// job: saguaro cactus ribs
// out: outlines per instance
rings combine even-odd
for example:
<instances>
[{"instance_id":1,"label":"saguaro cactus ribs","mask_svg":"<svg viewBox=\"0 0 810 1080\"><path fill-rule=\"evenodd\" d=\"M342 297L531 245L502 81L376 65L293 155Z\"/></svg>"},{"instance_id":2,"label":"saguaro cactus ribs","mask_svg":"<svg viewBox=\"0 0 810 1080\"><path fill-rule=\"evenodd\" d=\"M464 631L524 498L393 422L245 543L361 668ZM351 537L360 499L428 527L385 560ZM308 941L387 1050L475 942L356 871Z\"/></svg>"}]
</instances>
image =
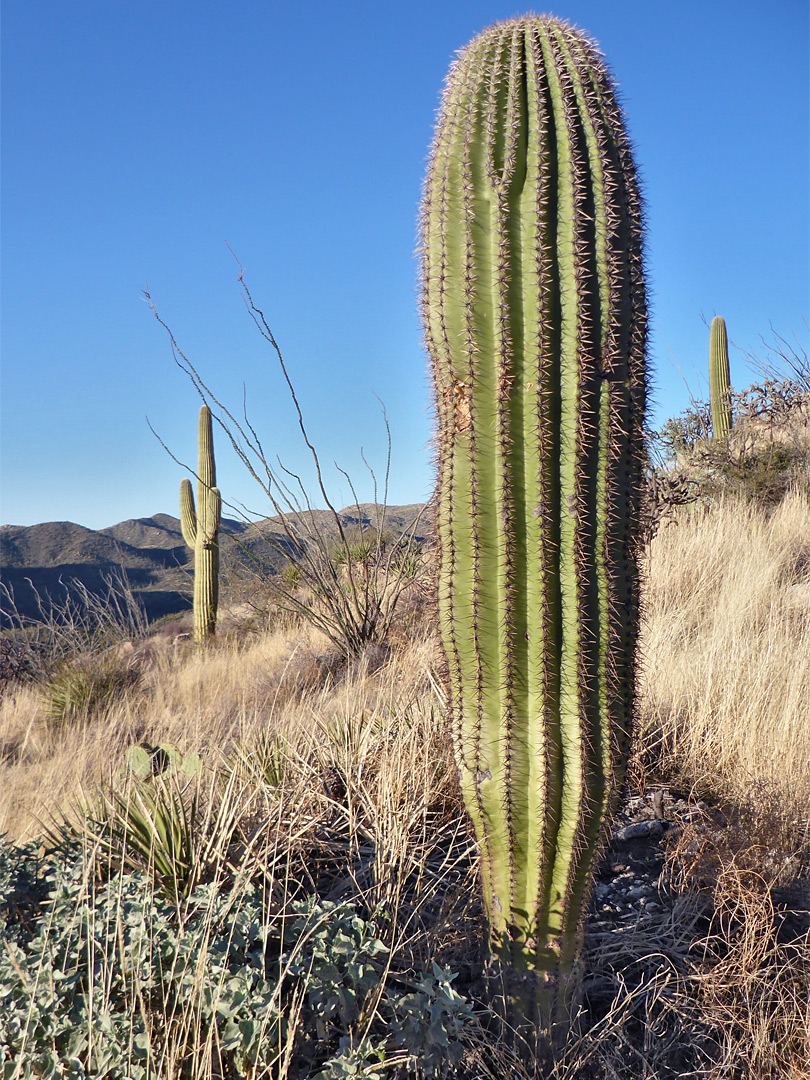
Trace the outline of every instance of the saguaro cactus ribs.
<instances>
[{"instance_id":1,"label":"saguaro cactus ribs","mask_svg":"<svg viewBox=\"0 0 810 1080\"><path fill-rule=\"evenodd\" d=\"M641 205L623 118L600 52L581 32L552 17L529 16L496 24L474 39L453 62L446 84L430 159L422 210L423 321L431 364L438 421L439 607L455 749L464 797L479 839L492 953L502 973L512 1021L520 1012L557 1031L564 1029L574 986L594 856L624 779L633 711L638 592L636 541L642 469L646 320L641 248Z\"/></svg>"},{"instance_id":2,"label":"saguaro cactus ribs","mask_svg":"<svg viewBox=\"0 0 810 1080\"><path fill-rule=\"evenodd\" d=\"M200 643L215 633L218 600L219 548L218 538L221 516L221 498L216 483L212 422L212 416L208 406L202 405L199 415L198 442L198 495L196 512L191 483L187 478L181 482L180 493L181 527L184 539L194 552L194 641Z\"/></svg>"}]
</instances>

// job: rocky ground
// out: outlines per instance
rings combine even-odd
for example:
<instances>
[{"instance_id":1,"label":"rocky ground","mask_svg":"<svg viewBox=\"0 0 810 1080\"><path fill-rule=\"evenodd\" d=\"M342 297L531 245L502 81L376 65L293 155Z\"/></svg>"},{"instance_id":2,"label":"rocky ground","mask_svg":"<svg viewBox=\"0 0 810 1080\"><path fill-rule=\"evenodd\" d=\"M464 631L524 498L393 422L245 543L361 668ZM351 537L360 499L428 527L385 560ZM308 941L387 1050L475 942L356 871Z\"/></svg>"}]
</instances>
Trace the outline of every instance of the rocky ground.
<instances>
[{"instance_id":1,"label":"rocky ground","mask_svg":"<svg viewBox=\"0 0 810 1080\"><path fill-rule=\"evenodd\" d=\"M594 889L588 931L594 933L674 910L681 892L673 880L673 867L666 858L688 828L696 841L703 828L708 834L731 824L726 810L703 800L690 799L663 787L655 787L643 793L627 796L615 822L611 842L600 864ZM796 875L794 880L783 880L770 889L775 921L783 938L810 930L810 878L804 876L800 861L794 855ZM699 882L705 890L716 884L709 879ZM781 877L791 878L791 866L785 866L787 873Z\"/></svg>"},{"instance_id":2,"label":"rocky ground","mask_svg":"<svg viewBox=\"0 0 810 1080\"><path fill-rule=\"evenodd\" d=\"M769 1056L757 1032L767 1032L770 987L775 977L787 986L799 967L804 977L810 953L810 866L805 855L758 848L750 838L753 833L733 810L659 786L627 796L615 823L610 844L600 862L586 928L584 992L580 1042L571 1050L581 1058L573 1074L578 1078L613 1078L617 1080L714 1077L799 1077L804 1072L761 1070L756 1062ZM745 1025L751 1019L751 1065L731 1060L729 1046L745 1042ZM784 1037L774 1028L773 1039Z\"/></svg>"}]
</instances>

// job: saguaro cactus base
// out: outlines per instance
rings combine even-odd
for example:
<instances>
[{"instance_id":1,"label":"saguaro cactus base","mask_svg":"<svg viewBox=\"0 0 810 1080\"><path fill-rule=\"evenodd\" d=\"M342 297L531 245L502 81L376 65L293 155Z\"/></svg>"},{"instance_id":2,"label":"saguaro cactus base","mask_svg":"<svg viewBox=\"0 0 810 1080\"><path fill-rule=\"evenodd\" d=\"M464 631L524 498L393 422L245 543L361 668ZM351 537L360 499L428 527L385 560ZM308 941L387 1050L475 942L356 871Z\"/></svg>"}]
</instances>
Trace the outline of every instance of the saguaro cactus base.
<instances>
[{"instance_id":1,"label":"saguaro cactus base","mask_svg":"<svg viewBox=\"0 0 810 1080\"><path fill-rule=\"evenodd\" d=\"M218 602L219 568L219 548L218 537L221 518L221 497L216 483L211 410L204 404L200 409L198 432L198 497L196 511L191 483L187 478L181 482L180 495L181 528L185 541L194 552L194 593L193 606L195 643L202 643L215 634Z\"/></svg>"},{"instance_id":2,"label":"saguaro cactus base","mask_svg":"<svg viewBox=\"0 0 810 1080\"><path fill-rule=\"evenodd\" d=\"M571 1018L576 1012L581 1000L581 965L578 960L568 972L523 970L503 961L496 953L490 953L485 973L488 1001L499 1022L501 1042L511 1047L520 1059L550 1070L555 1058L564 1046L570 1029Z\"/></svg>"},{"instance_id":3,"label":"saguaro cactus base","mask_svg":"<svg viewBox=\"0 0 810 1080\"><path fill-rule=\"evenodd\" d=\"M601 54L581 32L550 16L530 16L495 24L462 49L447 78L429 165L422 211L423 322L432 371L438 428L438 597L453 739L462 790L480 845L484 902L489 920L492 982L502 987L504 1025L514 1023L523 1042L560 1042L576 992L584 920L596 851L623 784L632 723L638 606L637 533L642 477L646 323L639 192L621 113Z\"/></svg>"}]
</instances>

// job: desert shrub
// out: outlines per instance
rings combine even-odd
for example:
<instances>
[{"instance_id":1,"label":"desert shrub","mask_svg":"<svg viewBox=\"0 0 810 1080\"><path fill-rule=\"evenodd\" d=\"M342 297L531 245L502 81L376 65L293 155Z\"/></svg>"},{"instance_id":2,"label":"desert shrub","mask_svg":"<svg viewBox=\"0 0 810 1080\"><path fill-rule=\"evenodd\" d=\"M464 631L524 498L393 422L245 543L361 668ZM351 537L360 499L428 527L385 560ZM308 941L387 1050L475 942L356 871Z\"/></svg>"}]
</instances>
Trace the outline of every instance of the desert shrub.
<instances>
[{"instance_id":1,"label":"desert shrub","mask_svg":"<svg viewBox=\"0 0 810 1080\"><path fill-rule=\"evenodd\" d=\"M659 457L668 463L680 457L687 457L699 446L711 439L711 410L709 402L693 401L690 406L677 416L667 420L659 431L651 433L652 444Z\"/></svg>"},{"instance_id":2,"label":"desert shrub","mask_svg":"<svg viewBox=\"0 0 810 1080\"><path fill-rule=\"evenodd\" d=\"M0 697L11 685L33 681L41 674L43 665L39 650L25 635L4 632L0 638Z\"/></svg>"},{"instance_id":3,"label":"desert shrub","mask_svg":"<svg viewBox=\"0 0 810 1080\"><path fill-rule=\"evenodd\" d=\"M0 928L5 944L0 953L0 1074L6 1076L143 1078L161 1075L254 1077L271 1075L274 1065L283 1059L289 1078L375 1076L373 1064L385 1065L385 1077L399 1074L392 1066L416 1065L419 1075L431 1076L458 1055L458 1037L472 1009L450 986L453 976L438 966L416 983L390 974L375 920L351 905L308 899L293 901L271 914L264 881L242 882L237 893L213 882L199 885L180 908L155 887L143 871L134 871L99 880L89 854L78 844L58 855L39 858L34 847L0 846Z\"/></svg>"},{"instance_id":4,"label":"desert shrub","mask_svg":"<svg viewBox=\"0 0 810 1080\"><path fill-rule=\"evenodd\" d=\"M700 495L700 485L686 476L667 472L648 462L645 472L645 483L642 500L640 530L641 542L645 544L652 540L663 523L676 519L678 509L696 501Z\"/></svg>"},{"instance_id":5,"label":"desert shrub","mask_svg":"<svg viewBox=\"0 0 810 1080\"><path fill-rule=\"evenodd\" d=\"M381 493L376 475L363 456L373 487L373 502L368 519L349 473L335 465L352 494L352 507L348 514L339 512L327 490L320 457L309 435L295 389L279 345L240 273L239 284L251 318L278 361L317 480L316 498L326 509L317 510L301 478L265 452L262 442L247 415L241 420L222 403L177 343L171 330L159 315L149 295L145 294L157 319L169 335L174 358L206 402L210 402L214 415L236 454L273 508L275 529L269 533L261 523L252 522L251 542L238 544L244 563L270 590L274 603L284 612L319 629L347 659L360 658L369 644L386 640L398 602L423 568L417 536L421 513L407 525L398 541L392 540L387 508L391 458L391 433L384 407L382 411L387 438L387 457ZM256 554L256 539L266 546L267 559ZM279 558L290 565L278 572Z\"/></svg>"},{"instance_id":6,"label":"desert shrub","mask_svg":"<svg viewBox=\"0 0 810 1080\"><path fill-rule=\"evenodd\" d=\"M47 717L55 725L89 720L94 714L110 709L121 696L138 683L139 676L136 670L113 654L106 653L101 655L87 655L59 661L53 667L42 688Z\"/></svg>"},{"instance_id":7,"label":"desert shrub","mask_svg":"<svg viewBox=\"0 0 810 1080\"><path fill-rule=\"evenodd\" d=\"M668 420L659 431L651 433L649 444L653 475L662 483L688 485L698 497L715 503L724 497L740 498L766 508L774 508L791 489L810 490L810 379L801 371L796 376L768 377L742 391L732 391L733 426L728 440L712 439L709 403L696 401L678 416Z\"/></svg>"},{"instance_id":8,"label":"desert shrub","mask_svg":"<svg viewBox=\"0 0 810 1080\"><path fill-rule=\"evenodd\" d=\"M306 494L301 496L302 504L293 502L294 496L290 490L288 506L274 505L289 539L296 539L288 548L289 562L282 571L265 579L271 601L278 610L297 621L310 624L325 634L336 648L349 660L360 657L369 645L385 641L393 625L397 607L404 594L422 575L425 567L422 546L412 534L418 525L418 518L409 525L410 532L397 539L391 538L385 528L387 504L375 505L373 524L349 527L329 505L333 520L328 529L319 522ZM354 507L357 518L363 515L358 502ZM336 542L329 536L332 529L339 535Z\"/></svg>"},{"instance_id":9,"label":"desert shrub","mask_svg":"<svg viewBox=\"0 0 810 1080\"><path fill-rule=\"evenodd\" d=\"M804 454L798 448L771 443L761 446L754 446L739 455L728 453L722 457L718 464L719 482L710 487L710 491L717 496L730 489L733 494L741 494L750 501L766 507L776 506L801 477L804 461Z\"/></svg>"}]
</instances>

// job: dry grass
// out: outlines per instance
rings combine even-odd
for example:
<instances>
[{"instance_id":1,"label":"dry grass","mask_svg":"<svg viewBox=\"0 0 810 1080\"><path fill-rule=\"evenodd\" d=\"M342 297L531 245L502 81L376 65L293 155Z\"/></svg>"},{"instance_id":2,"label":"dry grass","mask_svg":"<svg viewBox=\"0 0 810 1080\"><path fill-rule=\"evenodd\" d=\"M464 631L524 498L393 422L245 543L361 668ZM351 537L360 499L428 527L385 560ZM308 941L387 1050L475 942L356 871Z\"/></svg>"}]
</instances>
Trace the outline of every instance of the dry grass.
<instances>
[{"instance_id":1,"label":"dry grass","mask_svg":"<svg viewBox=\"0 0 810 1080\"><path fill-rule=\"evenodd\" d=\"M760 786L777 793L785 813L805 816L810 800L810 502L805 495L791 494L770 517L753 505L727 501L714 510L681 511L676 521L664 525L652 543L647 566L646 612L642 643L641 740L655 758L670 757L683 781L743 803Z\"/></svg>"},{"instance_id":2,"label":"dry grass","mask_svg":"<svg viewBox=\"0 0 810 1080\"><path fill-rule=\"evenodd\" d=\"M681 510L676 522L662 527L648 554L639 758L644 767L707 799L710 805L674 823L659 911L613 927L595 922L586 937L586 999L555 1080L672 1080L679 1076L721 1080L797 1080L810 1074L810 930L792 893L810 888L810 504L795 494L769 517L752 506L727 502L714 510ZM385 936L395 970L416 973L436 959L459 974L458 988L473 998L478 992L484 928L476 886L477 867L443 731L434 677L435 642L426 619L397 625L389 643L348 664L320 634L308 627L232 632L203 650L168 635L107 653L100 659L133 673L114 699L55 719L48 688L20 685L0 701L0 830L17 841L41 834L41 823L103 784L108 792L127 792L121 773L127 748L138 742L171 743L204 759L199 836L191 844L196 876L228 883L256 872L265 879L270 910L283 910L295 896L310 894L386 911ZM469 1080L529 1075L492 1037L488 1012L479 1003L458 1075ZM193 1076L218 1075L203 1054ZM180 1027L196 1022L190 1010L172 1019ZM155 1075L176 1075L177 1061Z\"/></svg>"},{"instance_id":3,"label":"dry grass","mask_svg":"<svg viewBox=\"0 0 810 1080\"><path fill-rule=\"evenodd\" d=\"M750 1076L759 1080L799 1080L810 1075L810 864L807 837L790 830L777 802L763 799L740 810L710 811L696 818L675 837L670 851L669 870L673 887L695 898L703 911L705 926L690 947L688 988L705 1025L710 1029L714 1046L711 1064L705 1074L715 1080L735 1080Z\"/></svg>"},{"instance_id":4,"label":"dry grass","mask_svg":"<svg viewBox=\"0 0 810 1080\"><path fill-rule=\"evenodd\" d=\"M80 793L108 780L119 771L126 748L140 742L176 744L183 752L199 752L212 767L232 745L268 731L287 731L303 727L322 730L338 719L398 709L424 691L433 657L433 642L420 632L390 660L384 650L373 647L354 664L348 664L318 632L304 625L289 633L273 632L219 642L204 650L195 649L186 639L155 638L119 652L118 664L138 672L138 679L110 705L60 722L54 721L50 686L18 686L0 700L0 743L3 749L0 771L0 831L19 841L37 834L41 820L66 805ZM100 662L107 668L109 655Z\"/></svg>"},{"instance_id":5,"label":"dry grass","mask_svg":"<svg viewBox=\"0 0 810 1080\"><path fill-rule=\"evenodd\" d=\"M384 973L393 964L400 980L470 952L470 941L480 940L481 916L475 889L476 862L437 712L431 672L435 652L432 637L414 625L391 655L372 649L351 665L336 655L318 634L305 627L288 636L272 632L199 650L184 643L153 643L129 651L124 662L139 669L139 682L110 707L54 725L47 692L23 687L4 701L2 719L6 753L0 777L0 828L19 840L42 833L41 822L64 814L104 878L126 869L145 868L174 901L189 895L199 882L215 883L213 895L228 894L238 912L242 884L260 881L269 920L283 920L295 901L313 895L333 904L353 903L381 918L378 933L391 951ZM157 1077L221 1077L221 1054L200 1018L203 1003L195 988L170 1017L147 1019ZM138 786L124 770L127 747L137 742L173 742L185 752L200 752L204 773L195 781L158 776L153 788ZM312 1049L314 1032L301 1028L302 997L289 1007L277 1068L257 1075L303 1076L289 1058L293 1045ZM177 824L175 841L167 846L156 823L161 812ZM93 791L91 820L82 823L76 802ZM372 999L365 1003L362 1024L372 1027L378 1008ZM132 1002L133 1016L147 1015L137 995ZM284 986L296 984L282 972L278 986ZM117 963L114 949L100 966Z\"/></svg>"},{"instance_id":6,"label":"dry grass","mask_svg":"<svg viewBox=\"0 0 810 1080\"><path fill-rule=\"evenodd\" d=\"M715 510L685 510L652 541L648 561L640 695L640 747L652 761L673 761L683 782L743 802L760 786L776 792L784 808L801 815L810 801L810 511L807 497L792 494L770 517L751 504L725 503ZM0 830L19 840L36 831L38 818L76 792L108 778L119 768L122 750L136 741L173 742L183 750L215 755L236 738L245 739L251 731L300 725L321 729L339 715L372 714L411 699L430 700L428 673L434 663L434 644L429 631L398 630L394 652L378 646L350 666L316 630L304 627L231 636L206 650L195 650L184 640L158 636L117 654L116 663L138 673L111 704L59 724L49 713L49 696L38 686L20 685L0 701Z\"/></svg>"}]
</instances>

